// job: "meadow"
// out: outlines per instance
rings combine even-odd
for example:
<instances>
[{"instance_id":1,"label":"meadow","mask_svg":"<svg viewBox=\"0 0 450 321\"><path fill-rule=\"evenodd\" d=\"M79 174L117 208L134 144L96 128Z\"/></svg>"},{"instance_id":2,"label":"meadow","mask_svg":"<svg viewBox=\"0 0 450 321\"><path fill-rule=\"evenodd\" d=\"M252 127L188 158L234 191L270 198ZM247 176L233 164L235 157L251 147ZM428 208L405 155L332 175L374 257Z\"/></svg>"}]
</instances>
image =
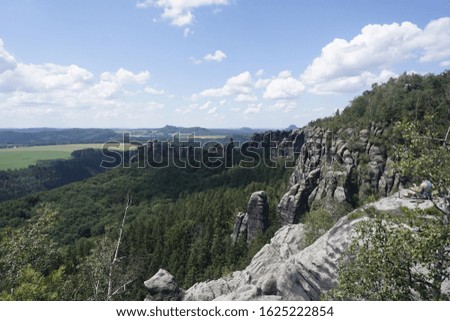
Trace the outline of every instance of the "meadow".
<instances>
[{"instance_id":1,"label":"meadow","mask_svg":"<svg viewBox=\"0 0 450 321\"><path fill-rule=\"evenodd\" d=\"M0 149L0 170L15 169L27 168L30 165L36 164L36 163L41 160L70 159L72 151L90 148L101 149L104 144L69 144L65 145L55 145L41 146L21 147Z\"/></svg>"}]
</instances>

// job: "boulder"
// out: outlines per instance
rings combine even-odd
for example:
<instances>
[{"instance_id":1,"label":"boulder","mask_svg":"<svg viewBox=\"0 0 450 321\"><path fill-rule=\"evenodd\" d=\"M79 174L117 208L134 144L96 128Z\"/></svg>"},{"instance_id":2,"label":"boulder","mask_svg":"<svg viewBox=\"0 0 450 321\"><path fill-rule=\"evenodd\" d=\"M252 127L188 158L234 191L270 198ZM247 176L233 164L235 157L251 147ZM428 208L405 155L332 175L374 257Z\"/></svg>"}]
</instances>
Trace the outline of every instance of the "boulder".
<instances>
[{"instance_id":1,"label":"boulder","mask_svg":"<svg viewBox=\"0 0 450 321\"><path fill-rule=\"evenodd\" d=\"M148 280L144 282L144 287L145 286L149 293L146 300L151 301L177 301L181 300L183 296L183 292L178 285L173 275L172 275L167 271L161 268L153 277Z\"/></svg>"}]
</instances>

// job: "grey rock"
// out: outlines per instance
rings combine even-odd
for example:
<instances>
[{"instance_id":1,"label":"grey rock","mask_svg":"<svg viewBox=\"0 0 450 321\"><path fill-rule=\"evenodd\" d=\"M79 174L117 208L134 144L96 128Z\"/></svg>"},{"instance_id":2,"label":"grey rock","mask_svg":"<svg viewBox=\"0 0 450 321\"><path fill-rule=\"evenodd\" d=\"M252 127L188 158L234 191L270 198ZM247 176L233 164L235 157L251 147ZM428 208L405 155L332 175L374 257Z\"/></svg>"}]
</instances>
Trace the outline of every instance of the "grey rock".
<instances>
[{"instance_id":1,"label":"grey rock","mask_svg":"<svg viewBox=\"0 0 450 321\"><path fill-rule=\"evenodd\" d=\"M247 207L248 222L247 223L247 242L249 243L255 238L257 234L265 231L268 227L268 219L269 207L266 194L264 191L259 191L253 193L250 198Z\"/></svg>"},{"instance_id":2,"label":"grey rock","mask_svg":"<svg viewBox=\"0 0 450 321\"><path fill-rule=\"evenodd\" d=\"M176 282L174 276L164 269L160 269L153 277L148 280L144 282L144 286L148 289L149 294L145 300L152 301L177 301L181 300L183 296L183 292Z\"/></svg>"},{"instance_id":3,"label":"grey rock","mask_svg":"<svg viewBox=\"0 0 450 321\"><path fill-rule=\"evenodd\" d=\"M352 220L347 216L342 218L326 233L311 245L305 248L304 243L305 230L302 224L284 226L275 234L270 243L264 246L255 256L247 268L220 279L196 284L186 291L185 300L293 300L297 301L308 300L319 300L321 296L337 285L338 267L341 257L345 252L353 237L358 223L369 218L365 217ZM392 211L398 211L400 207L416 208L417 204L411 201L392 196L368 205L381 210ZM420 209L434 206L429 200L419 205ZM441 287L446 291L450 291L450 285L448 281Z\"/></svg>"},{"instance_id":4,"label":"grey rock","mask_svg":"<svg viewBox=\"0 0 450 321\"><path fill-rule=\"evenodd\" d=\"M268 227L269 222L268 218L269 212L269 207L266 194L264 191L259 191L252 194L247 205L247 212L245 213L239 212L236 218L233 235L231 236L234 242L240 239L244 239L248 244L251 243L258 234L265 232Z\"/></svg>"},{"instance_id":5,"label":"grey rock","mask_svg":"<svg viewBox=\"0 0 450 321\"><path fill-rule=\"evenodd\" d=\"M231 236L234 242L241 238L247 239L247 227L248 217L247 213L239 212L237 215L236 219L233 233Z\"/></svg>"}]
</instances>

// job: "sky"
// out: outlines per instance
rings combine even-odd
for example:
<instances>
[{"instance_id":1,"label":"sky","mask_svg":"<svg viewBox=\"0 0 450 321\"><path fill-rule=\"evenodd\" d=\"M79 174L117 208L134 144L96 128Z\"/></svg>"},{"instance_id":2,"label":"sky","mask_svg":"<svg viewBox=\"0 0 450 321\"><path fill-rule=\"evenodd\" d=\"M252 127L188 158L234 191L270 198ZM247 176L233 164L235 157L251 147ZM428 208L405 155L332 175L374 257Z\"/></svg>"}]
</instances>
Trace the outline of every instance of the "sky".
<instances>
[{"instance_id":1,"label":"sky","mask_svg":"<svg viewBox=\"0 0 450 321\"><path fill-rule=\"evenodd\" d=\"M0 128L56 127L61 128L152 128L170 125L215 128L285 128L292 124L302 126L314 119L331 115L338 109L342 110L357 96L376 82L381 83L403 73L440 73L450 68L450 0L371 0L110 0L0 0Z\"/></svg>"}]
</instances>

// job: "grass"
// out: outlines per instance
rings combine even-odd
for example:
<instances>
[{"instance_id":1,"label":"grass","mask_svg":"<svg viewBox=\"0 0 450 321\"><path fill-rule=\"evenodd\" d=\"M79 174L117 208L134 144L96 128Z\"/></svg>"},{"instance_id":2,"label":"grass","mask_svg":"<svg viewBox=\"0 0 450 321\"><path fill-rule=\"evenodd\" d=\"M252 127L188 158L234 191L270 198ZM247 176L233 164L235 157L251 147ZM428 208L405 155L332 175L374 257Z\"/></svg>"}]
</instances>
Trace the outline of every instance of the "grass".
<instances>
[{"instance_id":1,"label":"grass","mask_svg":"<svg viewBox=\"0 0 450 321\"><path fill-rule=\"evenodd\" d=\"M0 170L15 169L27 168L30 165L36 164L40 160L70 159L72 151L90 148L94 148L98 149L102 148L103 144L71 144L67 145L58 145L40 146L24 147L0 149Z\"/></svg>"}]
</instances>

